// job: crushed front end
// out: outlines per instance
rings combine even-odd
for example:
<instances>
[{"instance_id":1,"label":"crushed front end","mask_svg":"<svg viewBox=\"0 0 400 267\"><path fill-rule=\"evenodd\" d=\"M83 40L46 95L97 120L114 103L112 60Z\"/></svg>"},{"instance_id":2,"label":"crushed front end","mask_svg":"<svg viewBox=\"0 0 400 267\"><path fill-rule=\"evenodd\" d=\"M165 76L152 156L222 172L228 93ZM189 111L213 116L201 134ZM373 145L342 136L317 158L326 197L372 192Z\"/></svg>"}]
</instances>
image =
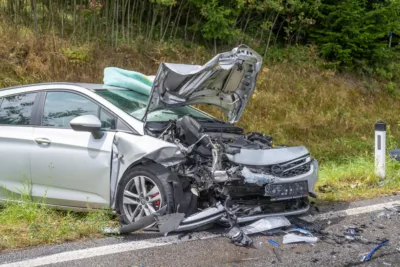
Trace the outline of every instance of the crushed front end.
<instances>
[{"instance_id":1,"label":"crushed front end","mask_svg":"<svg viewBox=\"0 0 400 267\"><path fill-rule=\"evenodd\" d=\"M179 176L183 184L188 184L188 189L196 200L198 209L189 213L189 214L212 207L217 203L221 203L235 215L238 223L242 223L256 220L268 216L301 214L309 209L308 196L315 197L314 186L318 178L318 163L310 155L307 149L302 146L297 147L273 146L271 137L258 133L244 133L243 129L230 124L219 121L199 121L189 116L185 116L175 121L171 121L167 124L158 123L149 123L147 133L163 140L175 143L186 157L185 161L172 167L171 170Z\"/></svg>"}]
</instances>

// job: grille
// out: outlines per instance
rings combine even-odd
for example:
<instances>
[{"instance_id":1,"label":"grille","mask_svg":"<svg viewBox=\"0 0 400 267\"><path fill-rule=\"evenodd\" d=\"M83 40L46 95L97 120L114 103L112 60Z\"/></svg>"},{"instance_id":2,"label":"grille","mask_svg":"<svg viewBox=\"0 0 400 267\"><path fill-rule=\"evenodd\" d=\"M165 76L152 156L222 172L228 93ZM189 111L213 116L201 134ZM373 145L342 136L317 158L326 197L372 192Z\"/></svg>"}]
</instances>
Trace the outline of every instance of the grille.
<instances>
[{"instance_id":1,"label":"grille","mask_svg":"<svg viewBox=\"0 0 400 267\"><path fill-rule=\"evenodd\" d=\"M286 171L285 171L278 177L287 178L304 174L310 171L311 167L311 162L309 162L307 163L302 165L294 168L290 170Z\"/></svg>"},{"instance_id":2,"label":"grille","mask_svg":"<svg viewBox=\"0 0 400 267\"><path fill-rule=\"evenodd\" d=\"M305 156L307 157L300 158L293 161L281 164L259 167L261 166L248 166L252 172L259 173L266 173L273 176L281 178L288 178L298 176L306 173L310 171L311 167L311 161L309 156ZM281 170L277 174L276 170Z\"/></svg>"}]
</instances>

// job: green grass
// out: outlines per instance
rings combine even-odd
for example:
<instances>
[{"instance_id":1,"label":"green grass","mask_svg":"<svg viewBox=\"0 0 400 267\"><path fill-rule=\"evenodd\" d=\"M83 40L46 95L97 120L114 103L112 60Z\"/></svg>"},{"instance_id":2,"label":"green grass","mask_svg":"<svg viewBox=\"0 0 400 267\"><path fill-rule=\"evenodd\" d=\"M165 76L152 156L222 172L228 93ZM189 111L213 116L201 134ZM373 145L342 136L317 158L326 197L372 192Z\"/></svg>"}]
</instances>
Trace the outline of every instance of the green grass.
<instances>
[{"instance_id":1,"label":"green grass","mask_svg":"<svg viewBox=\"0 0 400 267\"><path fill-rule=\"evenodd\" d=\"M113 226L117 224L109 210L99 210L86 213L80 213L68 211L59 211L31 201L28 197L23 197L22 201L18 202L9 202L0 209L0 251L26 247L31 246L47 244L63 243L69 241L88 238L97 238L103 236L101 230L107 226Z\"/></svg>"},{"instance_id":2,"label":"green grass","mask_svg":"<svg viewBox=\"0 0 400 267\"><path fill-rule=\"evenodd\" d=\"M345 202L391 194L398 192L400 189L400 163L391 159L387 159L387 168L386 177L383 181L375 175L374 166L374 159L372 155L366 155L366 156L350 158L340 163L332 162L328 162L320 166L320 173L319 180L316 187L319 197L317 202L321 204L327 204L335 202Z\"/></svg>"}]
</instances>

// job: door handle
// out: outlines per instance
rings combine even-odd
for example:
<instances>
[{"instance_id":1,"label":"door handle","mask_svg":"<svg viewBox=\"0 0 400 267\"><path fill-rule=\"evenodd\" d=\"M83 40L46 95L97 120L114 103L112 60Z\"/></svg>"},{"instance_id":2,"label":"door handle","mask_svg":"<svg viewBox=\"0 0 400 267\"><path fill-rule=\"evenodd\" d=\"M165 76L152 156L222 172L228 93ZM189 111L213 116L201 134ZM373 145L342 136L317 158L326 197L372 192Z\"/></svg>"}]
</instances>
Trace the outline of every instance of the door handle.
<instances>
[{"instance_id":1,"label":"door handle","mask_svg":"<svg viewBox=\"0 0 400 267\"><path fill-rule=\"evenodd\" d=\"M47 138L37 138L33 141L36 141L34 142L40 145L50 145L51 143L51 141Z\"/></svg>"}]
</instances>

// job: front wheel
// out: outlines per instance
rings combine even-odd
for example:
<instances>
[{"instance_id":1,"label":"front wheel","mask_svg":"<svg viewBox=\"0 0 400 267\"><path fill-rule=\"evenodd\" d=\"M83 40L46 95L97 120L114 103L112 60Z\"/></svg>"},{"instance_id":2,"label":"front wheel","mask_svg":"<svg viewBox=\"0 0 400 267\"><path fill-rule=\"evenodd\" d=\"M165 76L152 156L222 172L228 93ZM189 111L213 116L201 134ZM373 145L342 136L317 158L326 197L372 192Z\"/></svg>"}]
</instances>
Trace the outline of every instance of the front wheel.
<instances>
[{"instance_id":1,"label":"front wheel","mask_svg":"<svg viewBox=\"0 0 400 267\"><path fill-rule=\"evenodd\" d=\"M153 213L165 205L167 205L167 212L171 206L172 208L173 198L173 190L171 185L167 181L168 172L169 171L154 164L145 166L141 165L133 168L126 173L120 181L117 193L117 211L121 217L121 222L125 224L129 224Z\"/></svg>"}]
</instances>

